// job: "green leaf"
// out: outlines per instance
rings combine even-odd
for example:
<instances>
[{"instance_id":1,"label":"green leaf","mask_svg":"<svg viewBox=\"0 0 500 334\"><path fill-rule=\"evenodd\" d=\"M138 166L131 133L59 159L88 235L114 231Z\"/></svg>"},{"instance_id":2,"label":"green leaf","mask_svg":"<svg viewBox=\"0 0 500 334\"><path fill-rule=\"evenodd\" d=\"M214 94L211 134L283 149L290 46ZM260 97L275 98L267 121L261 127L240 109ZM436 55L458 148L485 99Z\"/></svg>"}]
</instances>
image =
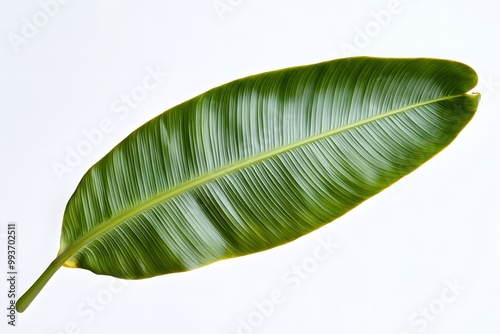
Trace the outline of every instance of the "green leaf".
<instances>
[{"instance_id":1,"label":"green leaf","mask_svg":"<svg viewBox=\"0 0 500 334\"><path fill-rule=\"evenodd\" d=\"M39 279L17 303L17 309L22 313L60 265L88 269L95 273L130 279L137 279L190 270L221 260L265 250L289 242L314 230L339 217L418 167L448 145L471 119L478 105L479 94L467 94L477 83L476 73L466 65L452 61L433 59L392 59L356 57L269 72L234 81L206 92L161 114L132 133L86 173L69 201L65 210L59 254Z\"/></svg>"}]
</instances>

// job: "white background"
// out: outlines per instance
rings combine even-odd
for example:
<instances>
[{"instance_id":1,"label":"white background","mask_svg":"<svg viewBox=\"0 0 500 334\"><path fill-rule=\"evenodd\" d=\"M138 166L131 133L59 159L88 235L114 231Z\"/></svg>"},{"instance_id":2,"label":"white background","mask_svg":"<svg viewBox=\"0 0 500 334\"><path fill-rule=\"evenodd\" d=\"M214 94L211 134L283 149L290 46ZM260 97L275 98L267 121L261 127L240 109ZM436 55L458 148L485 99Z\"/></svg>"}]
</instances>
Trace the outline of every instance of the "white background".
<instances>
[{"instance_id":1,"label":"white background","mask_svg":"<svg viewBox=\"0 0 500 334\"><path fill-rule=\"evenodd\" d=\"M18 316L18 328L7 326L3 310L0 314L2 333L227 333L369 333L373 334L454 333L500 333L500 215L499 100L500 82L498 34L500 27L500 6L498 1L373 1L265 0L73 1L52 8L52 16L45 15L38 1L3 2L0 11L0 208L2 271L5 267L5 234L7 222L17 222L19 231L18 255L19 275L18 291L24 292L55 257L58 248L63 208L84 172L134 129L163 111L217 85L245 76L279 68L318 62L350 55L364 55L402 57L425 56L458 60L472 66L480 75L483 99L473 120L447 149L412 174L333 223L290 244L259 254L222 262L187 273L168 275L128 283L106 276L98 276L84 270L61 268L26 312ZM112 126L67 173L58 178L53 168L55 163L64 164L68 154L86 140L84 133L97 128L107 120ZM125 115L117 111L123 94L140 93L143 80L152 69L162 72L155 87ZM320 261L313 257L318 246L332 239L338 247ZM5 310L7 285L4 278L0 286L0 309ZM305 267L308 276L300 277L290 271L293 266ZM279 303L262 302L281 292ZM458 283L455 293L447 287ZM217 11L214 2L227 11ZM268 307L259 311L256 303ZM34 21L39 27L28 29Z\"/></svg>"}]
</instances>

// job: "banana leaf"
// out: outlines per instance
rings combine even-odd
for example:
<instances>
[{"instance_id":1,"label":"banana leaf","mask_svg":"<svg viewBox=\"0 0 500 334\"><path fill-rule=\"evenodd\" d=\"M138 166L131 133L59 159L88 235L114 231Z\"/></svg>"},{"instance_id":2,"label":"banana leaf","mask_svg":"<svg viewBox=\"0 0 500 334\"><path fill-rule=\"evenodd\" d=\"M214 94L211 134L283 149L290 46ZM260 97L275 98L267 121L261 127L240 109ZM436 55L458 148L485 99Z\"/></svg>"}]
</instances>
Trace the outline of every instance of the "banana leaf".
<instances>
[{"instance_id":1,"label":"banana leaf","mask_svg":"<svg viewBox=\"0 0 500 334\"><path fill-rule=\"evenodd\" d=\"M243 78L210 90L166 111L134 131L91 168L83 177L67 204L63 219L59 253L43 274L17 302L17 311L24 311L50 278L61 266L86 269L96 273L127 279L141 279L170 273L187 271L221 260L258 252L290 242L336 219L420 166L448 145L472 118L478 106L479 94L469 92L477 83L477 74L469 67L456 61L423 58L405 59L354 57L279 70Z\"/></svg>"}]
</instances>

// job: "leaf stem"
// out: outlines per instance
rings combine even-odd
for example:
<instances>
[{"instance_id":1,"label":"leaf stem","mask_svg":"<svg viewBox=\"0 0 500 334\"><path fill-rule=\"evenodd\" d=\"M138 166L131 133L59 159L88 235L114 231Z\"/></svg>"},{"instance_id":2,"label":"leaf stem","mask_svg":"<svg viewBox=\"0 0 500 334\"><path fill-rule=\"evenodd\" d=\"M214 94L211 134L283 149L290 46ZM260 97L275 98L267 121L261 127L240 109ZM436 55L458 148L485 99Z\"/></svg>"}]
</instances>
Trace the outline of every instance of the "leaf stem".
<instances>
[{"instance_id":1,"label":"leaf stem","mask_svg":"<svg viewBox=\"0 0 500 334\"><path fill-rule=\"evenodd\" d=\"M24 312L38 294L54 274L62 265L64 261L61 257L57 257L47 268L42 274L35 282L19 299L16 304L16 310L21 313Z\"/></svg>"}]
</instances>

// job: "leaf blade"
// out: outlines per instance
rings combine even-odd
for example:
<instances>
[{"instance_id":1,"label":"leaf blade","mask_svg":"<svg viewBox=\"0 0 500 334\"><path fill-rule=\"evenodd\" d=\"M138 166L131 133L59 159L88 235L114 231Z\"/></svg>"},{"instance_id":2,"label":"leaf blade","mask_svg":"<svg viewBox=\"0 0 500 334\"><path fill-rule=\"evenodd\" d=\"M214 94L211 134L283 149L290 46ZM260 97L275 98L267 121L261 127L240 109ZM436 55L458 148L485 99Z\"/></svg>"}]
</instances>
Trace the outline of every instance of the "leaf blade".
<instances>
[{"instance_id":1,"label":"leaf blade","mask_svg":"<svg viewBox=\"0 0 500 334\"><path fill-rule=\"evenodd\" d=\"M190 201L191 205L186 207L180 203L173 207L162 207L161 203L186 193L193 191L204 184L266 160L300 147L310 144L351 129L378 121L385 117L389 117L416 108L422 108L429 104L439 103L440 101L452 99L454 95L432 100L420 101L409 106L407 100L403 107L394 102L399 108L383 113L376 113L370 117L371 108L364 106L366 92L369 91L370 83L374 86L372 78L373 74L371 68L378 69L380 65L362 61L355 64L355 68L362 68L360 77L355 77L350 72L347 80L354 86L353 90L346 90L354 105L358 105L365 113L364 118L353 121L352 113L346 114L350 119L345 120L346 125L341 126L337 120L330 119L331 126L326 132L324 128L319 128L319 122L306 119L307 115L301 116L309 125L309 129L300 129L302 133L295 137L287 143L281 138L272 138L276 127L276 123L269 132L262 131L264 123L277 120L266 114L268 106L273 105L281 110L285 110L287 104L292 105L289 109L294 111L294 105L301 101L305 109L310 108L311 113L317 111L310 107L314 102L320 100L314 89L297 93L297 87L307 86L311 81L320 82L319 87L327 91L331 85L331 80L324 84L328 77L321 72L325 68L317 67L310 71L311 67L295 69L296 70L306 70L304 74L299 71L289 73L290 69L280 72L270 72L274 77L268 77L264 74L236 81L222 87L223 91L219 92L221 88L212 90L204 94L196 100L187 101L188 107L172 110L163 114L178 122L172 122L173 126L169 126L168 122L163 123L167 128L164 134L166 136L173 131L185 128L184 132L173 138L177 141L172 144L172 137L168 137L170 147L174 146L175 154L190 157L190 159L184 159L182 165L188 166L188 172L177 178L177 187L171 187L166 191L156 191L161 195L149 197L148 189L140 188L143 183L148 181L151 189L155 188L152 183L159 178L153 171L149 172L154 176L150 177L132 167L132 177L139 180L134 184L122 179L121 183L127 185L133 191L140 193L143 200L140 204L129 209L120 211L121 213L100 226L109 226L105 229L97 228L94 232L89 234L82 242L82 246L94 241L94 237L101 236L97 232L107 233L128 220L138 216L145 221L161 225L160 221L168 222L177 221L183 221L170 229L181 235L182 240L169 236L170 233L161 226L156 227L155 233L149 233L148 226L142 226L136 219L131 223L142 228L131 227L122 231L114 238L119 239L131 234L142 236L132 240L133 245L144 245L153 238L160 254L166 255L168 261L178 262L175 266L167 270L178 271L188 270L214 261L218 259L242 255L282 244L279 240L269 243L262 239L259 245L254 245L247 250L228 252L227 247L245 247L241 241L233 245L227 245L223 239L231 240L235 238L220 232L222 231L231 231L233 226L226 224L227 219L234 220L234 225L244 226L244 233L253 233L254 237L270 238L269 231L261 226L258 230L255 225L251 226L242 222L236 223L241 213L232 212L235 216L217 217L223 220L223 226L215 227L211 226L212 222L207 216L215 217L207 212L213 203L204 203L203 208L199 207L200 198L194 199L187 196L184 201ZM198 127L199 124L217 125L221 128L231 126L229 117L236 117L241 110L245 111L252 110L257 110L257 117L244 119L239 124L241 128L247 126L250 130L245 133L244 129L238 128L232 124L236 130L241 132L239 137L244 139L241 143L244 150L228 149L229 143L235 136L229 135L229 140L224 141L223 136L227 136L224 130L218 132L210 127L204 129L210 134L203 136ZM156 266L150 263L150 268L145 268L142 264L148 261L148 251L143 246L139 246L133 249L134 253L142 254L137 265L128 264L133 268L130 273L120 272L112 269L112 275L130 278L141 278L149 272L153 276L164 272L166 268ZM108 273L110 268L102 268L98 263L97 268L91 267L99 262L95 254L111 253L112 248L102 244L91 251L92 255L73 257L73 265L86 267L98 273ZM153 159L142 154L150 150L150 143L155 141L158 137L150 139L149 134L151 130L147 128L147 138L139 138L134 143L138 149L134 151L129 148L128 152L135 153L134 163L128 164L133 166L137 164L143 167L153 163ZM134 255L130 253L126 255L120 255L108 261L113 267L113 263L125 263ZM432 93L436 95L446 89L449 94L456 91L458 86L455 81L453 85L445 85L436 93L437 88L433 87ZM268 101L259 100L259 96L262 96L262 91L268 90L268 86L283 90L280 94L270 91ZM220 150L218 154L209 154L205 148L210 150L214 147L218 147L222 142L226 144L225 150ZM165 215L152 209L157 206L176 212L176 215ZM205 144L214 131L222 140L214 141L209 145ZM161 246L162 241L176 244L177 250L167 249ZM229 100L222 108L214 107L214 103L220 103L226 93ZM196 260L190 257L202 257L201 253L205 252L209 254L212 249L214 256L209 256L203 260ZM191 219L203 221L204 226L192 225L186 220ZM127 246L113 239L113 247L120 249ZM397 65L390 73L400 71L404 64L399 61ZM191 216L186 212L197 206L200 211ZM147 210L153 210L148 217L142 216L141 212ZM309 95L310 102L304 103L304 92ZM329 94L326 92L321 95L327 103ZM345 71L345 69L338 66L332 72ZM211 157L213 162L205 164L199 162L208 161L207 157ZM311 229L300 229L299 236ZM208 241L203 239L205 235L214 236ZM259 85L265 86L256 92L254 87ZM198 244L197 246L192 245L191 239L196 240ZM218 244L215 251L210 243ZM95 262L94 264L88 263L90 257ZM164 145L162 141L158 146L164 149ZM116 191L111 197L119 197ZM226 111L235 110L232 115ZM362 197L353 203L360 203ZM295 205L300 205L300 201L297 199ZM117 164L112 164L113 172ZM161 129L162 124L154 125ZM385 75L379 76L379 78L385 79ZM226 206L230 201L226 197ZM156 119L161 123L161 116ZM350 101L343 98L342 102ZM358 58L356 60L371 60ZM253 177L259 177L257 172ZM193 232L198 229L203 232ZM232 196L237 197L236 191ZM374 99L367 99L370 103ZM247 152L240 155L240 151ZM221 200L214 197L214 201ZM249 197L245 201L252 201ZM193 102L197 103L193 105L188 105ZM146 143L141 146L137 143ZM281 167L282 172L286 167ZM295 189L300 191L300 186ZM129 246L130 239L126 242ZM197 247L202 249L192 250ZM283 119L284 115L277 119ZM221 161L215 161L217 157ZM209 118L207 114L214 117ZM191 120L193 116L196 121ZM227 118L221 120L222 116ZM290 240L284 238L285 242ZM341 97L346 93L342 92ZM249 116L253 115L248 111ZM170 170L164 173L169 174ZM410 101L413 96L409 96ZM296 84L293 86L294 79ZM253 134L248 135L249 131ZM254 211L256 208L249 209ZM265 149L261 149L264 145Z\"/></svg>"}]
</instances>

